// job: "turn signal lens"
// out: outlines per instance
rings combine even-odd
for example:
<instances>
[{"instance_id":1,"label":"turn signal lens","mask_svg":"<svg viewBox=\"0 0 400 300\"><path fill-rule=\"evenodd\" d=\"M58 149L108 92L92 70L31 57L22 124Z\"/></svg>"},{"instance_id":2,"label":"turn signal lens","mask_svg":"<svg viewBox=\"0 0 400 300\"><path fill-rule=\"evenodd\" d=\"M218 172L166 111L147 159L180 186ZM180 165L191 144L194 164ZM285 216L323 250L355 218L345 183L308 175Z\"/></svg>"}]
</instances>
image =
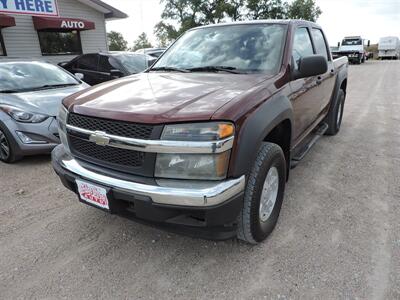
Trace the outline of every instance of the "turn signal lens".
<instances>
[{"instance_id":1,"label":"turn signal lens","mask_svg":"<svg viewBox=\"0 0 400 300\"><path fill-rule=\"evenodd\" d=\"M232 124L226 123L220 123L222 124L218 124L219 130L219 137L220 139L224 139L225 138L233 135L234 133L234 126Z\"/></svg>"}]
</instances>

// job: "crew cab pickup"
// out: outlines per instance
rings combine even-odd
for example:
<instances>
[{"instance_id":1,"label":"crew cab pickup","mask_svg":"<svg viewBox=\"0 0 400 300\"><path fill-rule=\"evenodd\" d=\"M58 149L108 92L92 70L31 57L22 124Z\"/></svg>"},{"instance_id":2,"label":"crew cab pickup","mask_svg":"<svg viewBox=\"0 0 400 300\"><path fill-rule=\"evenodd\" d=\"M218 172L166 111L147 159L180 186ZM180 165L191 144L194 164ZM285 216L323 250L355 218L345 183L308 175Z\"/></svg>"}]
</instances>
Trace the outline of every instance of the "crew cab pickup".
<instances>
[{"instance_id":1,"label":"crew cab pickup","mask_svg":"<svg viewBox=\"0 0 400 300\"><path fill-rule=\"evenodd\" d=\"M145 72L98 85L64 99L59 115L59 129L62 142L52 153L53 167L66 187L77 194L81 202L114 214L199 237L214 239L227 239L236 237L253 244L263 241L272 231L278 218L290 169L298 163L319 137L325 134L334 135L340 130L346 93L348 59L344 57L333 60L323 30L314 23L296 20L243 22L205 26L189 30L181 37Z\"/></svg>"}]
</instances>

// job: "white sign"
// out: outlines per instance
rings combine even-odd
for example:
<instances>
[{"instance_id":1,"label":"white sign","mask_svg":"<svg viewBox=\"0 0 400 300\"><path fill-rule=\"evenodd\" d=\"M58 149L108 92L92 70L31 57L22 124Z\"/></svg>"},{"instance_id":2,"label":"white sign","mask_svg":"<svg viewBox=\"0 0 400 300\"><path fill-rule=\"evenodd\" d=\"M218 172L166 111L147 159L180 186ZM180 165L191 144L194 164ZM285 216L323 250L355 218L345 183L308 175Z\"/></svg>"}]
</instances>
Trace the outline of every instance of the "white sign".
<instances>
[{"instance_id":1,"label":"white sign","mask_svg":"<svg viewBox=\"0 0 400 300\"><path fill-rule=\"evenodd\" d=\"M84 22L80 21L75 21L63 20L61 24L61 28L74 29L84 29L85 27L85 26Z\"/></svg>"},{"instance_id":2,"label":"white sign","mask_svg":"<svg viewBox=\"0 0 400 300\"><path fill-rule=\"evenodd\" d=\"M31 15L37 15L58 16L59 14L57 4L57 0L0 0L0 13L16 14Z\"/></svg>"}]
</instances>

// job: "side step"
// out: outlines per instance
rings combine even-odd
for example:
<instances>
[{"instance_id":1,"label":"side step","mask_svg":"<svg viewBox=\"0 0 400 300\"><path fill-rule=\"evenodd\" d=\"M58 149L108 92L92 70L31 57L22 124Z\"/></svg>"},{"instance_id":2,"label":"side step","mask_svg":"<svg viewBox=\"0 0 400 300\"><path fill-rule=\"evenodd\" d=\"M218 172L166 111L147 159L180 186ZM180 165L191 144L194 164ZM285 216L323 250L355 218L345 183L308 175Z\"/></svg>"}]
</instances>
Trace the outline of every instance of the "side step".
<instances>
[{"instance_id":1,"label":"side step","mask_svg":"<svg viewBox=\"0 0 400 300\"><path fill-rule=\"evenodd\" d=\"M291 163L291 169L295 168L298 164L306 155L316 143L325 133L328 129L328 124L324 123L323 123L310 135L313 136L306 144L301 146L301 148L297 151L296 152L295 156L292 158Z\"/></svg>"}]
</instances>

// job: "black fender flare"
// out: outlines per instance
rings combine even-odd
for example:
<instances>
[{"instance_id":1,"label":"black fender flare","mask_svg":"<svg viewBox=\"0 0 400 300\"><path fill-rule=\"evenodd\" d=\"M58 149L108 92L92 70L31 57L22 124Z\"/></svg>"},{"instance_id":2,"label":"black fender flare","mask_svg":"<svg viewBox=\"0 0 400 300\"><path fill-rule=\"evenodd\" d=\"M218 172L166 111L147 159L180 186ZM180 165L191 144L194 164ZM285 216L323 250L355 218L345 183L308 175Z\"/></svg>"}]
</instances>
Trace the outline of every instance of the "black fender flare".
<instances>
[{"instance_id":1,"label":"black fender flare","mask_svg":"<svg viewBox=\"0 0 400 300\"><path fill-rule=\"evenodd\" d=\"M328 112L330 112L335 106L340 88L342 84L347 78L347 68L343 67L341 67L337 75L330 103ZM345 97L346 95L346 91L344 91L345 93Z\"/></svg>"},{"instance_id":2,"label":"black fender flare","mask_svg":"<svg viewBox=\"0 0 400 300\"><path fill-rule=\"evenodd\" d=\"M278 125L284 121L289 120L291 124L291 132L293 132L293 108L290 99L283 95L276 94L262 104L248 116L246 120L242 125L240 129L236 146L234 158L233 167L230 173L235 177L248 174L253 164L257 154L257 152L266 136ZM287 162L288 166L291 162Z\"/></svg>"}]
</instances>

